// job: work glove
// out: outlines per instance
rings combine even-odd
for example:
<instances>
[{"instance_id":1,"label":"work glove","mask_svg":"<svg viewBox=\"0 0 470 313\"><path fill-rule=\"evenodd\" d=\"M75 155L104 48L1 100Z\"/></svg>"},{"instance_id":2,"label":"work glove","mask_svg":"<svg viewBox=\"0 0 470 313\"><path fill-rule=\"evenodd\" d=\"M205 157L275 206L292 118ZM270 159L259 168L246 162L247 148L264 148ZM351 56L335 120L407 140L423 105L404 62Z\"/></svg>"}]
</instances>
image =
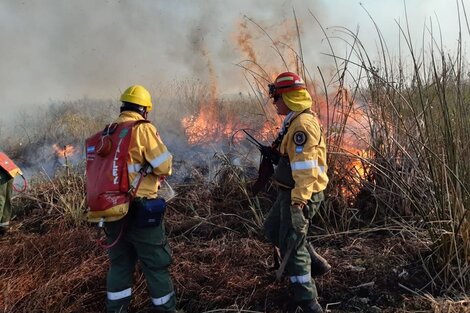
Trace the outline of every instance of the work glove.
<instances>
[{"instance_id":1,"label":"work glove","mask_svg":"<svg viewBox=\"0 0 470 313\"><path fill-rule=\"evenodd\" d=\"M307 234L308 226L308 222L303 213L303 205L299 204L292 204L290 208L291 216L292 226L295 232L298 237L306 236Z\"/></svg>"}]
</instances>

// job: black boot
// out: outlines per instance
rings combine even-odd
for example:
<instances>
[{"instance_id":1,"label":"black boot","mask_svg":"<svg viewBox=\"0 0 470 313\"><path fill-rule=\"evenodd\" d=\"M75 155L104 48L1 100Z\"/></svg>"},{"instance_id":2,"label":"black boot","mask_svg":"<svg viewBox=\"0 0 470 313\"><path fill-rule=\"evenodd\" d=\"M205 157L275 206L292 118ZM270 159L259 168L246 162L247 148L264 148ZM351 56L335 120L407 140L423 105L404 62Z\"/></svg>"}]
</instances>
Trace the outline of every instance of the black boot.
<instances>
[{"instance_id":1,"label":"black boot","mask_svg":"<svg viewBox=\"0 0 470 313\"><path fill-rule=\"evenodd\" d=\"M331 265L320 255L316 252L311 244L312 243L307 243L307 248L311 258L311 275L314 277L318 277L323 275L327 273L331 270Z\"/></svg>"},{"instance_id":2,"label":"black boot","mask_svg":"<svg viewBox=\"0 0 470 313\"><path fill-rule=\"evenodd\" d=\"M299 304L299 306L302 310L302 312L307 313L323 313L324 311L323 312L321 305L317 302L316 298L315 300L308 300Z\"/></svg>"}]
</instances>

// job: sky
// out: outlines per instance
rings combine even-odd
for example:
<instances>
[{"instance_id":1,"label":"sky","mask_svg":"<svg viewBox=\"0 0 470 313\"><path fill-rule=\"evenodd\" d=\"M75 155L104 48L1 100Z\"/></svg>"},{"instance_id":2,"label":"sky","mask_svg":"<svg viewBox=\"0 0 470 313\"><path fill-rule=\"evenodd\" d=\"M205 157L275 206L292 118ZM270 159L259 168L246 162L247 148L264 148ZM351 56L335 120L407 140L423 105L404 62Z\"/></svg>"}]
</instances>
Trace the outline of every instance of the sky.
<instances>
[{"instance_id":1,"label":"sky","mask_svg":"<svg viewBox=\"0 0 470 313\"><path fill-rule=\"evenodd\" d=\"M243 70L236 64L249 58L250 49L241 47L241 39L256 50L256 61L266 67L282 68L281 63L264 31L278 40L296 44L293 17L294 9L300 25L302 47L305 63L312 68L329 68L333 63L325 37L312 16L316 16L333 40L339 54L347 52L347 45L337 37L343 36L338 26L354 30L359 29L359 36L373 52L377 46L377 35L364 9L371 14L387 41L392 53L398 53L398 22L404 26L405 16L403 0L291 0L287 1L277 0L183 0L179 1L141 0L126 1L96 0L0 0L0 93L2 97L0 104L0 121L7 119L12 113L57 101L71 101L85 97L95 99L117 99L123 90L133 84L142 84L152 91L155 97L173 82L187 79L216 80L219 94L248 92L249 88L243 77ZM456 46L458 35L457 0L405 0L412 37L416 46L420 46L424 27L432 20L435 28L439 21L445 47L451 49ZM463 0L466 7L470 11L470 0Z\"/></svg>"}]
</instances>

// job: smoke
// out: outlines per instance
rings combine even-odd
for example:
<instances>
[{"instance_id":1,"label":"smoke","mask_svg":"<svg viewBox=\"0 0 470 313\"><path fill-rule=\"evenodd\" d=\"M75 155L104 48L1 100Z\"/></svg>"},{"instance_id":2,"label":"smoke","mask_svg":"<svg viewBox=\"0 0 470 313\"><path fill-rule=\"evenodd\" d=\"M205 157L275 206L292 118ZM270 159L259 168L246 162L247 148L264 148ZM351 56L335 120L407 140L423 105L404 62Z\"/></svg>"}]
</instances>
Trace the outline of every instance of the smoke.
<instances>
[{"instance_id":1,"label":"smoke","mask_svg":"<svg viewBox=\"0 0 470 313\"><path fill-rule=\"evenodd\" d=\"M231 146L215 143L207 147L189 146L180 122L185 112L194 113L194 104L201 100L191 98L201 93L198 85L206 85L212 101L220 94L244 94L251 91L238 64L245 60L254 61L270 74L286 69L271 40L287 55L286 62L291 71L295 62L291 50L299 50L294 11L299 23L304 61L315 79L317 65L325 72L332 68L333 62L325 35L312 15L317 18L331 39L336 53L342 58L350 48L340 37L345 37L342 27L356 31L372 57L378 46L377 33L365 10L370 13L386 41L392 56L399 53L399 25L405 28L406 22L403 2L366 0L361 3L347 0L328 1L324 0L240 0L236 1L202 0L162 1L158 0L106 1L5 0L0 2L0 79L2 100L0 104L0 150L7 148L3 143L14 140L21 133L27 139L16 140L19 160L28 177L39 171L51 174L64 164L64 159L56 155L51 147L55 143L79 147L83 146L83 136L69 136L70 130L57 138L46 135L36 141L26 137L43 133L45 128L56 129L50 125L35 125L57 120L43 116L49 111L47 104L67 103L74 108L76 100L83 102L78 111L82 112L98 105L101 98L117 100L121 92L131 84L141 84L149 88L160 108L151 113L169 149L175 156L175 180L184 181L196 165L208 164L202 167L216 172L218 162L213 162L206 156L229 151ZM454 48L458 35L457 4L436 0L406 0L406 6L412 43L417 52L421 49L423 32L441 33L445 48ZM74 164L83 160L83 152L79 152L68 159ZM88 135L98 130L104 122L100 120L95 127L87 126ZM106 113L110 107L102 106L111 122L117 114L117 103L115 113ZM234 160L251 157L246 154L233 156ZM8 122L16 124L11 132L7 131ZM35 118L39 121L28 122L26 117Z\"/></svg>"},{"instance_id":2,"label":"smoke","mask_svg":"<svg viewBox=\"0 0 470 313\"><path fill-rule=\"evenodd\" d=\"M155 92L169 82L193 77L208 82L211 74L218 84L218 93L245 93L249 90L240 68L234 65L249 57L235 39L240 30L239 26L247 15L272 35L279 33L296 49L295 26L292 22L294 8L301 25L303 50L307 66L313 71L319 66L332 66L331 58L321 54L330 52L320 28L314 21L311 12L319 19L324 27L344 26L355 30L358 24L364 41L374 49L377 45L377 37L363 7L370 11L393 50L398 39L398 30L395 20L405 23L403 3L365 0L362 7L358 2L342 0L335 1L309 0L287 1L276 0L252 1L248 0L230 1L206 0L161 1L151 0L129 1L105 1L5 0L0 2L0 52L1 120L5 121L21 108L29 109L48 102L74 100L85 96L95 99L116 99L129 84L140 83ZM425 19L437 15L446 45L454 46L457 36L457 10L448 8L457 6L444 1L432 0L425 1L407 0L406 4L412 33L418 45L421 40ZM272 48L272 44L259 28L248 21L246 30L256 44L258 61L264 66L282 69L281 61ZM339 51L346 51L346 45L339 40ZM212 75L208 70L209 64L215 70Z\"/></svg>"}]
</instances>

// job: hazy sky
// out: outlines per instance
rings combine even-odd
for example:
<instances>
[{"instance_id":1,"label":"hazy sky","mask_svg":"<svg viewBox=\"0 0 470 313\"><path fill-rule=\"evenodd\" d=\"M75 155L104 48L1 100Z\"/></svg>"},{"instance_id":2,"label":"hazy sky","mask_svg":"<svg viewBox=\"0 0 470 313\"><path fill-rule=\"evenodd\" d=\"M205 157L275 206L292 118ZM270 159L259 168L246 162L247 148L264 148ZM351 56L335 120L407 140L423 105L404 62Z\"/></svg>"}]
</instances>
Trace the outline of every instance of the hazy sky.
<instances>
[{"instance_id":1,"label":"hazy sky","mask_svg":"<svg viewBox=\"0 0 470 313\"><path fill-rule=\"evenodd\" d=\"M1 121L12 110L59 100L72 100L86 96L90 98L117 98L122 90L134 83L143 84L153 91L169 82L186 78L208 79L210 68L217 79L220 92L248 91L241 69L233 65L248 58L247 51L240 48L237 39L244 38L257 47L257 62L279 66L280 60L274 54L269 39L252 23L246 23L244 28L240 26L246 14L276 38L291 40L295 30L292 21L294 7L301 26L304 55L307 65L313 69L317 66L328 67L333 60L322 55L328 48L323 36L311 13L319 19L324 27L343 26L353 29L360 27L359 36L374 49L378 38L363 8L367 9L377 22L392 51L396 51L398 34L397 20L404 24L404 5L402 0L362 0L362 6L356 0L300 0L296 1L266 0L186 0L182 1L136 0L129 1L81 0L0 0L0 55ZM412 33L418 45L421 40L425 20L432 18L437 29L437 15L444 37L444 44L449 48L455 47L458 38L457 5L455 0L406 0ZM347 48L338 39L337 46L340 51ZM466 9L470 10L470 0L465 0ZM335 31L329 27L328 33L335 37Z\"/></svg>"}]
</instances>

